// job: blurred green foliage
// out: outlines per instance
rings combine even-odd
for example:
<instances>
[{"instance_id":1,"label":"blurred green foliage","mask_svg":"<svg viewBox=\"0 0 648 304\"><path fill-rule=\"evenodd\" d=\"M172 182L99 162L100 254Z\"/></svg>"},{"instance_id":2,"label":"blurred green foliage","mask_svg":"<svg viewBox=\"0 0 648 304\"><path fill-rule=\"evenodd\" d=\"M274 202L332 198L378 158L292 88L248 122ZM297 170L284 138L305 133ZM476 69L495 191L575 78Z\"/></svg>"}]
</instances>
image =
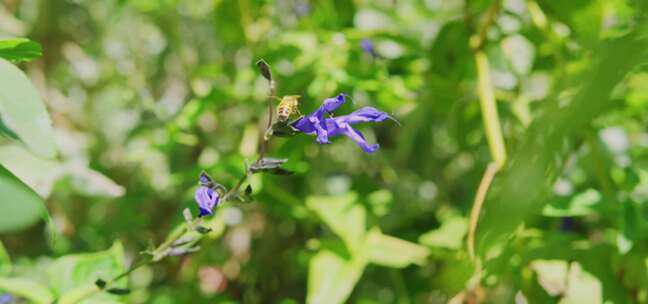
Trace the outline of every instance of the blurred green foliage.
<instances>
[{"instance_id":1,"label":"blurred green foliage","mask_svg":"<svg viewBox=\"0 0 648 304\"><path fill-rule=\"evenodd\" d=\"M648 7L643 0L399 0L395 1L219 0L5 0L0 3L0 289L30 303L92 303L476 303L648 303L648 87ZM97 291L95 280L112 278L140 260L140 252L164 241L174 228L184 226L183 208L196 209L193 196L202 169L226 187L232 187L257 155L266 119L267 83L254 64L260 57L271 65L279 95L301 95L301 113L309 113L324 99L343 92L353 97L338 113L369 105L394 114L401 126L388 122L361 127L368 141L382 144L377 154L365 154L348 138L335 138L330 145L319 146L309 135L273 139L268 156L289 159L284 166L296 174L284 176L255 174L244 183L253 200L243 203L228 202L217 208L197 252L141 267L116 284L132 291L125 295ZM477 265L467 252L469 216L480 179L493 158L485 130L502 134L508 158L491 184L477 225ZM486 129L479 100L492 89L501 127ZM487 57L489 82L479 83L474 37L484 38L479 50ZM369 41L376 53L362 49Z\"/></svg>"}]
</instances>

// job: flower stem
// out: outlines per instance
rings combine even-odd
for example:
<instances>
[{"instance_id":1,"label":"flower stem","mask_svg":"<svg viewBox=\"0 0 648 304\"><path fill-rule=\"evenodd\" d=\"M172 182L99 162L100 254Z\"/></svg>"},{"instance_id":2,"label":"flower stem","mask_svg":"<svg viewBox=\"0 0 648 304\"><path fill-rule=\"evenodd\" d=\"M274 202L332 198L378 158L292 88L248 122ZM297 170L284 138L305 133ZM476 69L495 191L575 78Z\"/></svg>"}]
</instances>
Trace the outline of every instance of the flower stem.
<instances>
[{"instance_id":1,"label":"flower stem","mask_svg":"<svg viewBox=\"0 0 648 304\"><path fill-rule=\"evenodd\" d=\"M182 237L190 230L202 221L202 218L195 218L190 223L186 223L174 229L164 242L150 252L150 256L139 263L132 266L126 271L105 282L105 286L101 288L94 285L85 287L74 295L65 300L65 304L73 304L83 300L105 289L111 284L128 275L143 266L155 263L166 257L166 253L174 243ZM269 79L269 96L267 100L268 110L268 120L265 132L263 133L261 146L256 162L261 161L267 152L270 140L272 136L269 132L272 128L273 112L273 100L275 99L276 89L274 80ZM251 173L248 167L245 172L234 186L222 196L226 199L234 193L237 193L244 182ZM193 243L197 243L203 236L199 236Z\"/></svg>"},{"instance_id":2,"label":"flower stem","mask_svg":"<svg viewBox=\"0 0 648 304\"><path fill-rule=\"evenodd\" d=\"M260 149L259 154L255 162L256 163L262 160L267 152L269 148L269 143L272 137L272 135L268 132L272 129L273 115L273 101L276 97L276 88L274 80L270 79L269 82L269 95L267 100L268 119L266 128L262 135L262 141ZM251 173L248 167L245 172L239 179L235 186L230 189L224 196L226 198L234 193L238 192L240 188L247 178Z\"/></svg>"}]
</instances>

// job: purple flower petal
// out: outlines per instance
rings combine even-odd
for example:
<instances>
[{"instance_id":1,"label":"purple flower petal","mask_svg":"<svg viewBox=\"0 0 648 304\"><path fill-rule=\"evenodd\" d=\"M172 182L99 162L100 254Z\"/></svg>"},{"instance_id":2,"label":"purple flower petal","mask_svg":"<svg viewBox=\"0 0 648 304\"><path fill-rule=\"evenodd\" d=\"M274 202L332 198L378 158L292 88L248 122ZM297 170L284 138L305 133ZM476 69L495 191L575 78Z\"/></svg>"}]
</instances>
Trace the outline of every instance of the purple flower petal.
<instances>
[{"instance_id":1,"label":"purple flower petal","mask_svg":"<svg viewBox=\"0 0 648 304\"><path fill-rule=\"evenodd\" d=\"M393 120L398 123L393 117L386 113L378 110L372 107L363 107L347 115L336 117L336 121L341 122L345 122L351 124L370 122L381 122L389 119Z\"/></svg>"},{"instance_id":2,"label":"purple flower petal","mask_svg":"<svg viewBox=\"0 0 648 304\"><path fill-rule=\"evenodd\" d=\"M211 215L213 214L213 208L217 206L220 198L218 193L212 189L207 187L202 186L197 189L195 195L195 199L197 203L200 210L200 216Z\"/></svg>"},{"instance_id":3,"label":"purple flower petal","mask_svg":"<svg viewBox=\"0 0 648 304\"><path fill-rule=\"evenodd\" d=\"M332 112L341 106L346 101L345 94L340 94L335 97L325 99L322 105L315 111L292 124L292 127L305 134L316 134L318 143L323 144L327 144L331 142L328 139L328 133L326 129L324 115Z\"/></svg>"},{"instance_id":4,"label":"purple flower petal","mask_svg":"<svg viewBox=\"0 0 648 304\"><path fill-rule=\"evenodd\" d=\"M345 135L351 139L367 153L372 153L378 150L380 144L368 144L365 139L361 132L351 127L349 123L337 121L337 117L333 119L327 119L327 124L330 136Z\"/></svg>"},{"instance_id":5,"label":"purple flower petal","mask_svg":"<svg viewBox=\"0 0 648 304\"><path fill-rule=\"evenodd\" d=\"M330 98L325 99L322 105L318 110L318 111L322 111L326 112L331 113L339 108L339 107L346 102L345 94L338 94L336 97Z\"/></svg>"}]
</instances>

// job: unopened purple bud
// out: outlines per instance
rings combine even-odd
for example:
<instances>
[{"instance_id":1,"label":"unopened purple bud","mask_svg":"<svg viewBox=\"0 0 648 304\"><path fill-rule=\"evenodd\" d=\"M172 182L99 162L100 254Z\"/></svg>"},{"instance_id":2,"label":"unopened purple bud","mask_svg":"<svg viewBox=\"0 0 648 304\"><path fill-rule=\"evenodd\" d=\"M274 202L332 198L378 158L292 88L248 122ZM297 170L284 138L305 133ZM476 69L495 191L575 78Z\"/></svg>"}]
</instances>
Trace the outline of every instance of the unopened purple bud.
<instances>
[{"instance_id":1,"label":"unopened purple bud","mask_svg":"<svg viewBox=\"0 0 648 304\"><path fill-rule=\"evenodd\" d=\"M204 172L203 171L200 175L199 180L200 185L208 187L213 187L213 182L210 176L208 175Z\"/></svg>"},{"instance_id":2,"label":"unopened purple bud","mask_svg":"<svg viewBox=\"0 0 648 304\"><path fill-rule=\"evenodd\" d=\"M198 205L200 212L199 216L201 217L207 215L213 215L213 209L218 205L220 198L218 192L210 188L204 186L200 186L197 190L195 194L195 199Z\"/></svg>"}]
</instances>

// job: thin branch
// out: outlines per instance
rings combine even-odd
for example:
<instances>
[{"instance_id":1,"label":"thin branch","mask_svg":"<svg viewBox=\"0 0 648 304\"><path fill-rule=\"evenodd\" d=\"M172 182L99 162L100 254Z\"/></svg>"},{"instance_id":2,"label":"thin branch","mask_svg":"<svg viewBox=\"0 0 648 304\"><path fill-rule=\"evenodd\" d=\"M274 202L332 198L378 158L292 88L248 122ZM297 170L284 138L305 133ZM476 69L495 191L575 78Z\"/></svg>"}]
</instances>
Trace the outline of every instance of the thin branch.
<instances>
[{"instance_id":1,"label":"thin branch","mask_svg":"<svg viewBox=\"0 0 648 304\"><path fill-rule=\"evenodd\" d=\"M491 162L487 167L482 178L480 183L474 200L473 205L470 216L467 243L468 250L471 260L475 261L475 238L478 221L481 210L486 197L486 195L494 177L498 170L496 164Z\"/></svg>"},{"instance_id":2,"label":"thin branch","mask_svg":"<svg viewBox=\"0 0 648 304\"><path fill-rule=\"evenodd\" d=\"M471 47L476 51L482 49L486 40L487 32L490 27L494 24L501 8L501 0L495 0L487 12L483 20L479 25L478 33L471 37L469 42Z\"/></svg>"},{"instance_id":3,"label":"thin branch","mask_svg":"<svg viewBox=\"0 0 648 304\"><path fill-rule=\"evenodd\" d=\"M201 222L202 218L199 217L174 229L164 242L150 252L151 257L147 258L139 263L132 266L124 272L112 278L107 281L103 281L103 286L95 285L85 287L81 292L65 299L63 299L65 304L73 304L83 300L101 291L105 290L112 284L143 266L159 262L162 258L166 257L166 252L172 247L174 243ZM261 147L256 162L261 161L265 155L268 149L268 145L272 136L268 134L272 127L273 113L273 102L276 92L275 83L272 78L271 73L267 64L261 60L258 64L264 77L269 80L268 115L268 120L266 129L264 133ZM234 193L237 193L244 182L251 173L247 166L245 172L234 186L222 196L225 200ZM197 243L202 238L201 234L193 243Z\"/></svg>"},{"instance_id":4,"label":"thin branch","mask_svg":"<svg viewBox=\"0 0 648 304\"><path fill-rule=\"evenodd\" d=\"M482 115L487 139L491 155L499 170L505 165L507 154L501 129L493 87L490 76L490 67L485 53L481 50L475 50L475 57L478 75L478 90Z\"/></svg>"}]
</instances>

